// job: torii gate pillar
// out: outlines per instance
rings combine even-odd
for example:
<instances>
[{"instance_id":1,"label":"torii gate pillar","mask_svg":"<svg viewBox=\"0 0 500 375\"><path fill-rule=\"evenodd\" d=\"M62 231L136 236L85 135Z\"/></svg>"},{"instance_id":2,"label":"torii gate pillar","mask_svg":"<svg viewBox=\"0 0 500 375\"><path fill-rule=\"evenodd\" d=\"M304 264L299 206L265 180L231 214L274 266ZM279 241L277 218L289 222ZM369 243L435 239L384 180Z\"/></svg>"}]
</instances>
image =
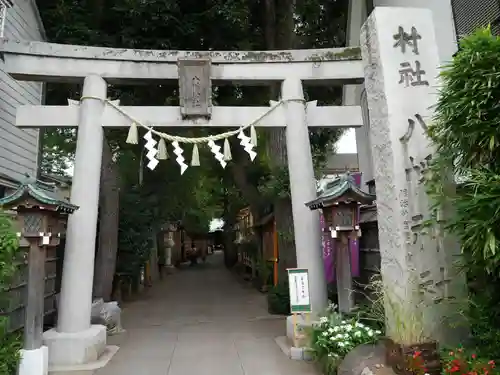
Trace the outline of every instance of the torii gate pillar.
<instances>
[{"instance_id":1,"label":"torii gate pillar","mask_svg":"<svg viewBox=\"0 0 500 375\"><path fill-rule=\"evenodd\" d=\"M96 231L98 216L99 193L103 136L102 119L107 91L107 81L96 75L85 77L83 89L83 97L96 97L104 100L98 100L89 98L82 101L79 110L78 133L73 180L71 191L71 202L81 207L77 214L68 218L67 237L63 269L61 293L57 328L45 332L43 336L45 345L49 348L49 363L56 366L94 363L101 358L106 345L106 327L101 325L90 325L91 313Z\"/></svg>"},{"instance_id":2,"label":"torii gate pillar","mask_svg":"<svg viewBox=\"0 0 500 375\"><path fill-rule=\"evenodd\" d=\"M322 239L317 233L321 233L320 219L318 213L310 210L305 204L310 197L313 201L317 196L317 189L313 166L306 112L306 102L287 102L286 107L286 143L288 151L288 162L292 207L297 263L298 268L304 268L309 270L309 289L311 306L313 313L321 313L326 309L328 300L325 272L322 255ZM296 78L288 78L283 81L282 88L282 99L305 99L301 80Z\"/></svg>"}]
</instances>

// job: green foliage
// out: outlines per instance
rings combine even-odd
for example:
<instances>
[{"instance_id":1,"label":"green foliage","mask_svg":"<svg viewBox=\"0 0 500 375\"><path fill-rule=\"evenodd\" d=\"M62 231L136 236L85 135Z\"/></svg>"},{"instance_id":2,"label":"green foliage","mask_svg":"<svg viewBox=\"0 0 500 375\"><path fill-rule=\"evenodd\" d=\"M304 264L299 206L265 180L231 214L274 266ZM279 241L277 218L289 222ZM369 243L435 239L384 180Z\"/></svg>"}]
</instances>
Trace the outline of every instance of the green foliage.
<instances>
[{"instance_id":1,"label":"green foliage","mask_svg":"<svg viewBox=\"0 0 500 375\"><path fill-rule=\"evenodd\" d=\"M500 332L500 315L498 291L500 284L500 191L499 187L500 175L500 105L500 38L492 35L490 28L479 30L461 42L459 51L442 73L443 84L436 109L434 121L429 128L429 135L438 148L428 175L427 189L434 202L434 212L438 212L443 206L454 211L452 215L446 217L446 229L460 240L463 256L459 263L468 276L470 288L470 307L468 315L473 335L472 345L477 347L478 353L491 358L497 358ZM458 176L457 180L461 183L455 191L450 188L451 176Z\"/></svg>"},{"instance_id":2,"label":"green foliage","mask_svg":"<svg viewBox=\"0 0 500 375\"><path fill-rule=\"evenodd\" d=\"M262 182L259 186L259 190L263 195L267 197L286 198L290 196L289 172L287 167L273 167L269 174L263 177Z\"/></svg>"},{"instance_id":3,"label":"green foliage","mask_svg":"<svg viewBox=\"0 0 500 375\"><path fill-rule=\"evenodd\" d=\"M18 268L18 254L19 243L10 219L4 212L0 211L0 312L8 311L8 294L6 291L10 286L14 276ZM19 351L21 348L21 341L17 334L13 334L8 331L9 324L7 316L0 316L0 375L15 375L19 361Z\"/></svg>"},{"instance_id":4,"label":"green foliage","mask_svg":"<svg viewBox=\"0 0 500 375\"><path fill-rule=\"evenodd\" d=\"M500 197L495 186L500 174L500 131L498 127L500 116L500 38L492 36L489 28L478 31L461 42L460 51L442 73L443 87L437 104L434 122L429 128L429 134L437 147L437 153L433 163L428 189L438 204L443 204L443 199L452 200L453 206L457 208L457 217L449 222L449 228L461 241L463 251L467 258L467 262L481 262L490 273L498 270L500 263L500 254L497 253L500 223L499 206L494 206ZM455 176L460 176L466 181L456 195L451 195L446 189L449 182L444 178L450 174L442 172L447 171Z\"/></svg>"},{"instance_id":5,"label":"green foliage","mask_svg":"<svg viewBox=\"0 0 500 375\"><path fill-rule=\"evenodd\" d=\"M289 288L287 283L281 283L272 287L267 294L268 308L269 313L273 314L282 315L286 315L290 313L290 305Z\"/></svg>"},{"instance_id":6,"label":"green foliage","mask_svg":"<svg viewBox=\"0 0 500 375\"><path fill-rule=\"evenodd\" d=\"M152 204L148 204L148 197L144 197L140 190L136 186L121 194L120 204L119 227L119 249L117 259L117 272L138 276L142 267L149 257L150 252L153 246L153 224L154 217L151 208Z\"/></svg>"}]
</instances>

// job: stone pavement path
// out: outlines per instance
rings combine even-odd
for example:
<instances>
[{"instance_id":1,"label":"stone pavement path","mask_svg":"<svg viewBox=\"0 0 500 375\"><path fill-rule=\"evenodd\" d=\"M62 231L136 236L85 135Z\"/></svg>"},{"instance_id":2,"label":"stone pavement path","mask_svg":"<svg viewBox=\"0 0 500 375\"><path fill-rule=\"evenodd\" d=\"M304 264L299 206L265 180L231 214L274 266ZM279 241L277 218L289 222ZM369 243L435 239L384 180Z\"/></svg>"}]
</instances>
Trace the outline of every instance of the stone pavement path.
<instances>
[{"instance_id":1,"label":"stone pavement path","mask_svg":"<svg viewBox=\"0 0 500 375\"><path fill-rule=\"evenodd\" d=\"M287 359L273 339L277 336L282 336L285 331L285 318L268 315L265 296L249 286L244 285L224 268L222 252L208 257L207 264L178 271L151 288L144 299L126 305L122 314L122 323L127 332L108 338L109 344L118 345L120 349L107 366L98 371L96 375L317 375L312 364Z\"/></svg>"}]
</instances>

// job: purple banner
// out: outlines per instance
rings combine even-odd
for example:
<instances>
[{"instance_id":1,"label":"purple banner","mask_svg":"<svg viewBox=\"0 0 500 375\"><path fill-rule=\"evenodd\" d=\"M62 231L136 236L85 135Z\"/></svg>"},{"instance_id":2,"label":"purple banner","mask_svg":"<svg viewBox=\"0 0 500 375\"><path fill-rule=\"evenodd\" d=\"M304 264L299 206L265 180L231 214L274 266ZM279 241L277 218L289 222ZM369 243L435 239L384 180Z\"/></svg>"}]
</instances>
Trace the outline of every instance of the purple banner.
<instances>
[{"instance_id":1,"label":"purple banner","mask_svg":"<svg viewBox=\"0 0 500 375\"><path fill-rule=\"evenodd\" d=\"M335 270L334 261L334 256L330 234L326 225L323 214L320 212L320 218L322 234L323 254L324 266L327 283L335 282L335 277L334 268Z\"/></svg>"},{"instance_id":2,"label":"purple banner","mask_svg":"<svg viewBox=\"0 0 500 375\"><path fill-rule=\"evenodd\" d=\"M359 189L360 185L361 187L361 175L363 174L359 173L353 173L352 175L354 179L355 183Z\"/></svg>"}]
</instances>

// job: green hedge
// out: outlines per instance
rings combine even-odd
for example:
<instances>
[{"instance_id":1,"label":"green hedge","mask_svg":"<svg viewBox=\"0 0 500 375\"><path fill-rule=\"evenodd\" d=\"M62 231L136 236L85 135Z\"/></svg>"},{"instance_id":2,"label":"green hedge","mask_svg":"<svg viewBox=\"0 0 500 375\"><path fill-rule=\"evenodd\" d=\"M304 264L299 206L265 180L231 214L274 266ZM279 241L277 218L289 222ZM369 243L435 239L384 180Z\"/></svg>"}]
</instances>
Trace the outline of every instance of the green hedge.
<instances>
[{"instance_id":1,"label":"green hedge","mask_svg":"<svg viewBox=\"0 0 500 375\"><path fill-rule=\"evenodd\" d=\"M9 216L0 211L0 310L5 312L8 308L8 295L6 291L8 289L15 274L18 269L18 264L17 259L18 255L19 243L11 222ZM19 334L11 333L8 332L9 324L7 316L0 316L0 375L12 375L16 374L19 361L19 351L21 348L21 338Z\"/></svg>"}]
</instances>

